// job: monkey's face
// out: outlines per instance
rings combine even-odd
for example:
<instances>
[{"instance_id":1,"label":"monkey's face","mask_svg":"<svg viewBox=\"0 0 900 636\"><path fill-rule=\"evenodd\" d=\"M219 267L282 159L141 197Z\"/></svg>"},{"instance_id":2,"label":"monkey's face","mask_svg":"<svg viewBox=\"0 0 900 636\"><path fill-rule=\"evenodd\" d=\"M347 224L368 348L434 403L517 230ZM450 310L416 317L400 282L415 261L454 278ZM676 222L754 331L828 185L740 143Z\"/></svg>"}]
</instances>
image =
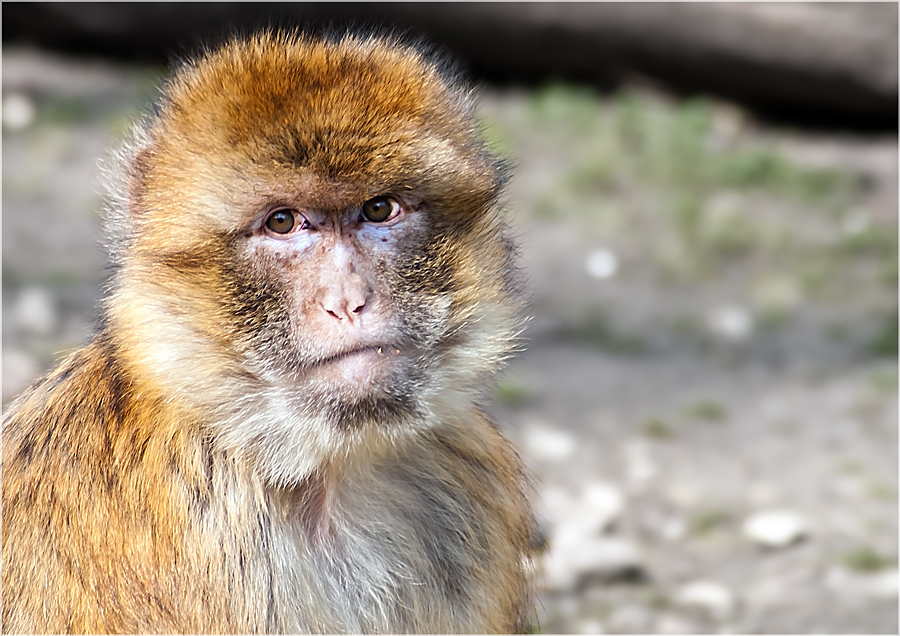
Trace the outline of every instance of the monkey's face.
<instances>
[{"instance_id":1,"label":"monkey's face","mask_svg":"<svg viewBox=\"0 0 900 636\"><path fill-rule=\"evenodd\" d=\"M378 195L357 203L359 196L335 197L326 210L317 207L305 188L286 192L282 178L281 196L269 200L232 239L232 266L226 277L234 281L227 311L234 320L235 346L251 369L267 382L293 386L303 397L303 409L321 414L338 427L356 427L373 420L383 427L422 413L414 394L422 389L450 319L451 299L436 281L426 281L418 265L432 240L427 210L423 202L407 195ZM306 184L316 179L307 175Z\"/></svg>"},{"instance_id":2,"label":"monkey's face","mask_svg":"<svg viewBox=\"0 0 900 636\"><path fill-rule=\"evenodd\" d=\"M273 455L271 472L293 478L370 430L406 430L429 425L436 413L471 403L509 348L516 325L509 261L510 251L495 205L503 177L501 168L485 149L469 114L466 96L414 50L375 39L328 42L262 36L252 41L235 43L182 70L171 82L158 115L142 131L121 196L125 200L123 268L112 304L113 316L133 338L129 345L135 360L173 395L218 419L216 433L235 447L258 447Z\"/></svg>"}]
</instances>

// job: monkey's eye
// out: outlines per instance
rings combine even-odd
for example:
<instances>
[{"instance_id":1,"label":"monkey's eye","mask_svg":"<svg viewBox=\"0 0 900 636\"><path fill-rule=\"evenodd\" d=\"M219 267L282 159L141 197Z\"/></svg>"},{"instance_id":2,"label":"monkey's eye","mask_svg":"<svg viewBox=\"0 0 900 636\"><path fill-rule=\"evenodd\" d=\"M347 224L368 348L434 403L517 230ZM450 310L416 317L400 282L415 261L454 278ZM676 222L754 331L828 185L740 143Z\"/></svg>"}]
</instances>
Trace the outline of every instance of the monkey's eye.
<instances>
[{"instance_id":1,"label":"monkey's eye","mask_svg":"<svg viewBox=\"0 0 900 636\"><path fill-rule=\"evenodd\" d=\"M291 231L295 225L295 217L293 211L288 209L280 209L271 214L266 221L266 227L270 230L278 234L285 234Z\"/></svg>"},{"instance_id":2,"label":"monkey's eye","mask_svg":"<svg viewBox=\"0 0 900 636\"><path fill-rule=\"evenodd\" d=\"M401 207L399 203L388 197L382 196L378 196L363 203L361 211L365 220L375 223L382 223L395 217L399 214Z\"/></svg>"}]
</instances>

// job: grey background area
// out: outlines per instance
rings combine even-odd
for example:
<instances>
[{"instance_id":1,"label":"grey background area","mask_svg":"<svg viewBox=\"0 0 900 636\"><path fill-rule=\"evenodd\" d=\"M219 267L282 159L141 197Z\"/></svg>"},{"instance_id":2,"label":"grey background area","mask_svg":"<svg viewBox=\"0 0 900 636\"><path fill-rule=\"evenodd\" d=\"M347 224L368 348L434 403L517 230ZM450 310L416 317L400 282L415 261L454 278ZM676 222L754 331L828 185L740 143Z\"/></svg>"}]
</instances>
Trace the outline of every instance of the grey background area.
<instances>
[{"instance_id":1,"label":"grey background area","mask_svg":"<svg viewBox=\"0 0 900 636\"><path fill-rule=\"evenodd\" d=\"M695 87L654 78L645 63L627 63L614 84L546 72L483 84L480 120L488 143L518 165L504 203L521 244L520 262L529 283L529 313L524 348L492 390L490 408L532 471L534 501L549 541L537 563L536 631L591 633L897 633L897 512L897 139L895 126L861 126L858 112L831 106L825 124L804 127L805 117L780 118L702 78L714 71L695 71ZM158 57L49 50L37 35L8 37L6 22L2 65L3 128L2 349L4 403L89 338L107 270L99 230L103 205L97 164L151 100L166 66ZM893 76L896 72L896 15L891 29L845 28L855 51L879 50L870 38L894 37ZM807 5L762 6L788 34L810 10ZM690 39L670 56L690 58L690 46L747 32L748 27ZM653 49L635 26L618 53ZM536 8L526 15L544 30L564 20L555 13L541 22ZM834 61L831 75L856 77Z\"/></svg>"}]
</instances>

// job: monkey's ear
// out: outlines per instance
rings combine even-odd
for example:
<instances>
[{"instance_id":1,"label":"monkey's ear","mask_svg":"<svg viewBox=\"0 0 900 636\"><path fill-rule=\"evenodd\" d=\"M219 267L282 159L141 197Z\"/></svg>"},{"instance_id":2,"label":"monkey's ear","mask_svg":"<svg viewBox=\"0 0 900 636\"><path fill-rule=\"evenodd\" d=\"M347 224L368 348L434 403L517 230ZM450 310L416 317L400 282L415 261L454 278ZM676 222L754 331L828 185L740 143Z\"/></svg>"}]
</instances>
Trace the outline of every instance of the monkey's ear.
<instances>
[{"instance_id":1,"label":"monkey's ear","mask_svg":"<svg viewBox=\"0 0 900 636\"><path fill-rule=\"evenodd\" d=\"M146 177L152 152L148 146L138 148L131 158L130 163L127 169L126 196L126 208L132 218L140 215L143 209L142 198L145 191Z\"/></svg>"},{"instance_id":2,"label":"monkey's ear","mask_svg":"<svg viewBox=\"0 0 900 636\"><path fill-rule=\"evenodd\" d=\"M103 227L110 258L114 264L119 263L132 239L136 220L144 216L145 204L146 179L154 154L153 145L146 127L139 124L131 131L131 138L109 154L101 163L102 181L106 191L106 201Z\"/></svg>"}]
</instances>

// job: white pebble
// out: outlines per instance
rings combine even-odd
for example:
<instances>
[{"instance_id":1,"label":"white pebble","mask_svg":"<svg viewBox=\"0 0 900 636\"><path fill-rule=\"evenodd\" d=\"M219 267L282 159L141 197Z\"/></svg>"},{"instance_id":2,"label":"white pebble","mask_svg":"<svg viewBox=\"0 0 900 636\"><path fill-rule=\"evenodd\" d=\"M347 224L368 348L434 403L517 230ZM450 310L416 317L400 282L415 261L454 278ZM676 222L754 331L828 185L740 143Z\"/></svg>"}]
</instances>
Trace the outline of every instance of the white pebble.
<instances>
[{"instance_id":1,"label":"white pebble","mask_svg":"<svg viewBox=\"0 0 900 636\"><path fill-rule=\"evenodd\" d=\"M624 509L625 499L623 493L613 485L605 482L597 481L590 481L584 485L581 492L580 503L587 517L592 518L592 524L597 532L603 532L621 515Z\"/></svg>"},{"instance_id":2,"label":"white pebble","mask_svg":"<svg viewBox=\"0 0 900 636\"><path fill-rule=\"evenodd\" d=\"M33 122L35 114L35 109L32 101L27 95L20 93L11 93L3 98L2 117L3 125L12 130L20 130L26 128Z\"/></svg>"},{"instance_id":3,"label":"white pebble","mask_svg":"<svg viewBox=\"0 0 900 636\"><path fill-rule=\"evenodd\" d=\"M525 446L529 454L536 459L554 462L565 460L573 454L576 448L576 437L568 432L539 425L533 425L525 432Z\"/></svg>"},{"instance_id":4,"label":"white pebble","mask_svg":"<svg viewBox=\"0 0 900 636\"><path fill-rule=\"evenodd\" d=\"M782 491L776 486L767 482L754 482L747 486L746 492L747 500L753 507L767 507L779 504L782 497Z\"/></svg>"},{"instance_id":5,"label":"white pebble","mask_svg":"<svg viewBox=\"0 0 900 636\"><path fill-rule=\"evenodd\" d=\"M748 604L765 608L778 606L790 603L792 599L790 594L792 587L783 575L759 580L748 584L743 589L743 598Z\"/></svg>"},{"instance_id":6,"label":"white pebble","mask_svg":"<svg viewBox=\"0 0 900 636\"><path fill-rule=\"evenodd\" d=\"M541 494L541 502L553 527L552 540L555 545L564 546L579 544L606 531L620 516L624 508L624 496L615 486L599 481L591 481L583 486L578 496L573 496L563 489L551 487L544 489Z\"/></svg>"},{"instance_id":7,"label":"white pebble","mask_svg":"<svg viewBox=\"0 0 900 636\"><path fill-rule=\"evenodd\" d=\"M657 476L659 471L656 464L652 459L649 446L641 440L634 440L627 442L624 448L626 475L629 483L635 490L640 490Z\"/></svg>"},{"instance_id":8,"label":"white pebble","mask_svg":"<svg viewBox=\"0 0 900 636\"><path fill-rule=\"evenodd\" d=\"M573 620L578 615L580 608L578 600L571 597L564 597L559 599L554 609L563 617L569 621Z\"/></svg>"},{"instance_id":9,"label":"white pebble","mask_svg":"<svg viewBox=\"0 0 900 636\"><path fill-rule=\"evenodd\" d=\"M743 308L736 306L722 306L712 310L709 314L707 320L708 328L716 335L729 340L742 340L749 336L753 329L753 320L750 314Z\"/></svg>"},{"instance_id":10,"label":"white pebble","mask_svg":"<svg viewBox=\"0 0 900 636\"><path fill-rule=\"evenodd\" d=\"M865 596L877 598L896 598L900 589L900 577L896 568L874 573L855 573L841 567L832 567L825 574L825 586L843 595L852 596Z\"/></svg>"},{"instance_id":11,"label":"white pebble","mask_svg":"<svg viewBox=\"0 0 900 636\"><path fill-rule=\"evenodd\" d=\"M602 624L599 620L593 619L586 619L575 622L573 633L584 634L604 634L605 632Z\"/></svg>"},{"instance_id":12,"label":"white pebble","mask_svg":"<svg viewBox=\"0 0 900 636\"><path fill-rule=\"evenodd\" d=\"M583 574L594 574L606 577L617 575L627 570L641 567L643 561L641 553L636 545L624 539L614 538L597 538L586 541L575 550L572 555L576 559L578 571Z\"/></svg>"},{"instance_id":13,"label":"white pebble","mask_svg":"<svg viewBox=\"0 0 900 636\"><path fill-rule=\"evenodd\" d=\"M831 567L825 572L824 581L826 587L834 590L838 590L846 586L850 576L849 572L845 569L840 567Z\"/></svg>"},{"instance_id":14,"label":"white pebble","mask_svg":"<svg viewBox=\"0 0 900 636\"><path fill-rule=\"evenodd\" d=\"M681 508L691 508L696 506L704 500L704 495L695 485L686 481L672 480L668 480L661 485L663 494L669 502Z\"/></svg>"},{"instance_id":15,"label":"white pebble","mask_svg":"<svg viewBox=\"0 0 900 636\"><path fill-rule=\"evenodd\" d=\"M635 604L625 604L617 608L611 613L607 619L611 633L646 633L651 627L652 614L650 610L641 605Z\"/></svg>"},{"instance_id":16,"label":"white pebble","mask_svg":"<svg viewBox=\"0 0 900 636\"><path fill-rule=\"evenodd\" d=\"M868 484L861 477L853 475L835 477L831 485L832 490L837 494L843 497L851 499L858 499L868 495Z\"/></svg>"},{"instance_id":17,"label":"white pebble","mask_svg":"<svg viewBox=\"0 0 900 636\"><path fill-rule=\"evenodd\" d=\"M22 331L38 335L49 335L54 329L57 321L53 298L47 291L38 287L31 287L21 290L13 307L13 316L15 323Z\"/></svg>"},{"instance_id":18,"label":"white pebble","mask_svg":"<svg viewBox=\"0 0 900 636\"><path fill-rule=\"evenodd\" d=\"M898 588L900 588L900 577L898 577L898 571L895 569L878 573L870 576L868 583L865 587L866 591L872 596L880 598L894 598L898 596Z\"/></svg>"},{"instance_id":19,"label":"white pebble","mask_svg":"<svg viewBox=\"0 0 900 636\"><path fill-rule=\"evenodd\" d=\"M599 249L590 253L586 262L586 267L589 274L593 277L599 279L608 279L616 274L618 267L618 260L615 254L606 249Z\"/></svg>"},{"instance_id":20,"label":"white pebble","mask_svg":"<svg viewBox=\"0 0 900 636\"><path fill-rule=\"evenodd\" d=\"M643 569L643 557L639 547L625 539L604 538L583 538L577 542L572 541L562 542L551 540L551 548L544 558L544 577L548 588L557 590L572 589L585 579L609 580L625 574Z\"/></svg>"},{"instance_id":21,"label":"white pebble","mask_svg":"<svg viewBox=\"0 0 900 636\"><path fill-rule=\"evenodd\" d=\"M679 589L675 597L675 602L683 606L699 608L720 619L729 615L734 607L735 601L734 596L731 591L719 583L701 580L688 583Z\"/></svg>"},{"instance_id":22,"label":"white pebble","mask_svg":"<svg viewBox=\"0 0 900 636\"><path fill-rule=\"evenodd\" d=\"M666 520L660 525L660 535L665 539L669 541L677 541L685 537L687 528L684 519L677 517L673 517Z\"/></svg>"},{"instance_id":23,"label":"white pebble","mask_svg":"<svg viewBox=\"0 0 900 636\"><path fill-rule=\"evenodd\" d=\"M808 524L802 516L794 512L777 510L754 514L745 521L743 528L744 535L753 542L768 547L776 548L788 546L804 538L808 533Z\"/></svg>"},{"instance_id":24,"label":"white pebble","mask_svg":"<svg viewBox=\"0 0 900 636\"><path fill-rule=\"evenodd\" d=\"M687 622L681 618L672 614L664 614L657 619L653 632L659 634L693 634L698 632L697 628L693 625Z\"/></svg>"}]
</instances>

